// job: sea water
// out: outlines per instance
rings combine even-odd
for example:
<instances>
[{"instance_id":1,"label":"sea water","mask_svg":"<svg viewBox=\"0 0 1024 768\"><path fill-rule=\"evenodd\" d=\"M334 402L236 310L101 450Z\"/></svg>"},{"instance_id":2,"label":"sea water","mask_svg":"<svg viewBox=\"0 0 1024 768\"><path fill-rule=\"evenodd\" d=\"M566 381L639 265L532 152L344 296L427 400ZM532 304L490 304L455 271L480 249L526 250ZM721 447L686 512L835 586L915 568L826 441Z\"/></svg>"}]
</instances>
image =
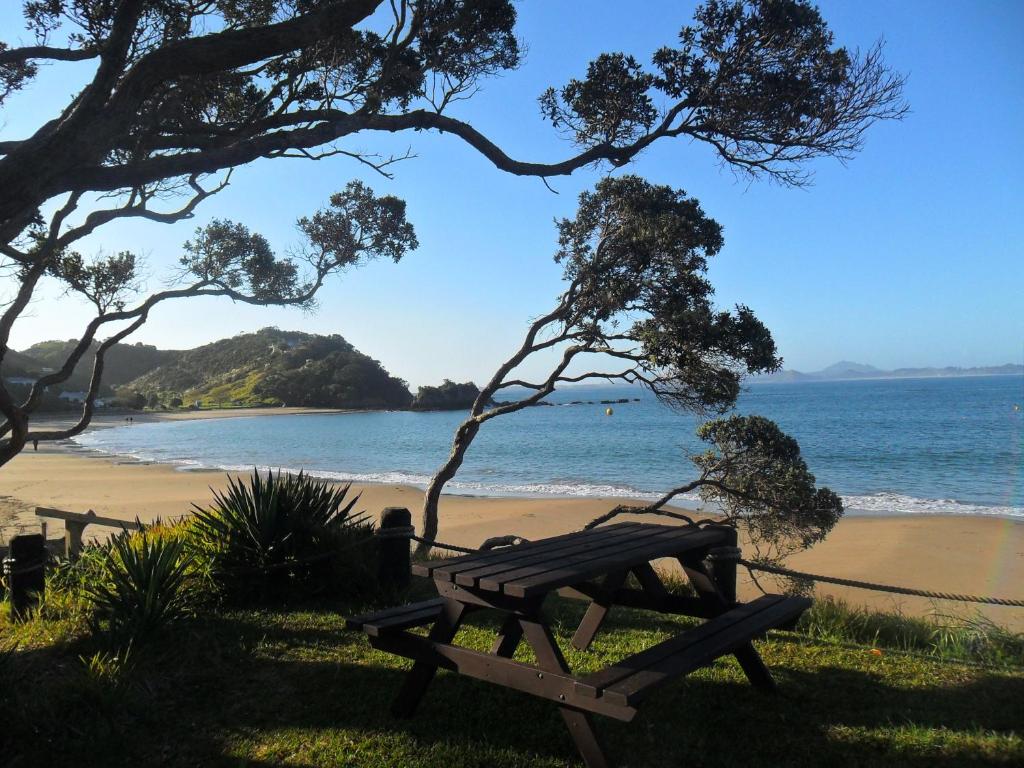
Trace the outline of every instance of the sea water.
<instances>
[{"instance_id":1,"label":"sea water","mask_svg":"<svg viewBox=\"0 0 1024 768\"><path fill-rule=\"evenodd\" d=\"M981 377L748 384L738 403L737 412L768 416L799 441L804 457L819 482L842 494L849 514L941 513L1024 517L1024 376ZM693 433L700 420L668 409L644 390L621 386L573 386L550 395L551 407L534 407L485 423L447 492L489 495L610 496L652 498L696 476L689 457L703 448ZM465 412L367 412L361 413L289 415L149 423L91 431L76 439L81 447L189 468L249 469L270 467L309 472L337 480L423 485L448 455L452 435ZM627 403L600 403L627 398Z\"/></svg>"}]
</instances>

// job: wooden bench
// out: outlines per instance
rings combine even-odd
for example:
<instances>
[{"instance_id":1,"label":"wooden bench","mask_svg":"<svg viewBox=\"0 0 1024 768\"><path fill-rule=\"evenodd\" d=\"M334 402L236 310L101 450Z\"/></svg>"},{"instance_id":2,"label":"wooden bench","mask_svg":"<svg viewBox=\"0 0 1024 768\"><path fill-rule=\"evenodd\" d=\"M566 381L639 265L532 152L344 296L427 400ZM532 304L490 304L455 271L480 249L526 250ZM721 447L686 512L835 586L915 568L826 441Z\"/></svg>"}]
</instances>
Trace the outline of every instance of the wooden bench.
<instances>
[{"instance_id":1,"label":"wooden bench","mask_svg":"<svg viewBox=\"0 0 1024 768\"><path fill-rule=\"evenodd\" d=\"M142 527L138 521L126 520L99 516L92 510L82 513L42 507L37 507L35 513L37 517L61 520L65 525L65 556L69 558L75 557L80 553L83 546L83 536L85 528L89 525L97 525L120 528L124 530L138 530ZM45 539L45 527L43 533Z\"/></svg>"},{"instance_id":2,"label":"wooden bench","mask_svg":"<svg viewBox=\"0 0 1024 768\"><path fill-rule=\"evenodd\" d=\"M346 627L351 630L362 631L371 637L378 637L387 632L395 632L420 626L432 625L439 616L444 604L444 598L435 598L420 602L383 610L346 619Z\"/></svg>"},{"instance_id":3,"label":"wooden bench","mask_svg":"<svg viewBox=\"0 0 1024 768\"><path fill-rule=\"evenodd\" d=\"M624 659L614 665L585 677L576 686L577 693L594 698L601 697L612 703L628 706L636 706L661 684L674 678L686 675L724 655L733 653L753 637L765 634L768 630L778 628L798 618L812 603L807 598L766 595L750 603L742 604L691 630Z\"/></svg>"}]
</instances>

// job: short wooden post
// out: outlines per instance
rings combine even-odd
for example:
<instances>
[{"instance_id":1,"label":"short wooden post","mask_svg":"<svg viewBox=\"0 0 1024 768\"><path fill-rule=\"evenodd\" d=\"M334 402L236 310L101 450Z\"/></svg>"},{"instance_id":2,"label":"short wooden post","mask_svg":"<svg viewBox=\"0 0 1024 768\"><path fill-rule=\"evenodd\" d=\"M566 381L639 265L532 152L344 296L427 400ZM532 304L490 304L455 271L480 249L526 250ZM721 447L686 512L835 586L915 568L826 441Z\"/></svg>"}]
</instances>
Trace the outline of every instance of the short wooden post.
<instances>
[{"instance_id":1,"label":"short wooden post","mask_svg":"<svg viewBox=\"0 0 1024 768\"><path fill-rule=\"evenodd\" d=\"M78 556L83 546L83 539L84 529L93 521L88 518L96 518L95 511L90 510L83 514L80 520L65 519L65 556L70 559Z\"/></svg>"},{"instance_id":2,"label":"short wooden post","mask_svg":"<svg viewBox=\"0 0 1024 768\"><path fill-rule=\"evenodd\" d=\"M383 510L380 525L376 533L378 544L378 579L382 589L399 591L409 586L411 574L410 551L411 536L414 531L411 521L411 513L407 508L390 507Z\"/></svg>"},{"instance_id":3,"label":"short wooden post","mask_svg":"<svg viewBox=\"0 0 1024 768\"><path fill-rule=\"evenodd\" d=\"M736 529L730 526L714 526L718 530L725 532L726 542L721 545L710 550L707 558L710 574L718 589L729 607L735 605L737 601L736 581L737 577L737 563L741 556L741 549L737 546L738 536Z\"/></svg>"},{"instance_id":4,"label":"short wooden post","mask_svg":"<svg viewBox=\"0 0 1024 768\"><path fill-rule=\"evenodd\" d=\"M4 559L3 565L9 588L13 618L20 621L28 618L31 608L38 605L43 598L45 587L45 565L47 554L44 537L39 534L18 535L11 539L8 557Z\"/></svg>"}]
</instances>

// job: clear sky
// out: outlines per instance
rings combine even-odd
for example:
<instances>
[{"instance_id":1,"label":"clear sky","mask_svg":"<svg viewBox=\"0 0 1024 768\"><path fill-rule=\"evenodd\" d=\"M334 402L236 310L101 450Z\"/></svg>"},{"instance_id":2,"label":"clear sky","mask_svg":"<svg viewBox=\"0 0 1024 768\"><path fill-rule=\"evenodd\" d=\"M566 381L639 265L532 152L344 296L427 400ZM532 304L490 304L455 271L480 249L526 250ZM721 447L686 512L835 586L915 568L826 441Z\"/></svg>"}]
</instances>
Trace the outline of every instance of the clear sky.
<instances>
[{"instance_id":1,"label":"clear sky","mask_svg":"<svg viewBox=\"0 0 1024 768\"><path fill-rule=\"evenodd\" d=\"M1024 168L1024 59L1020 45L1024 2L872 2L822 2L822 9L840 45L865 48L884 36L888 63L909 76L906 92L912 111L903 122L878 125L868 135L865 149L848 167L827 159L813 164L815 184L804 191L737 179L705 147L663 140L627 170L687 190L725 227L726 246L710 270L721 304L749 304L772 329L787 367L812 371L844 358L883 367L1020 363L1024 354ZM518 342L528 319L548 309L561 288L559 269L550 261L556 240L552 219L573 213L576 195L599 178L589 171L553 181L554 195L538 180L509 177L454 137L408 134L394 137L356 137L346 148L415 153L389 181L347 159L263 161L235 172L229 189L204 204L192 221L172 226L122 221L81 244L82 252L133 250L146 256L149 288L160 288L192 229L214 217L233 218L263 232L281 252L297 240L293 223L354 177L406 200L422 246L399 264L379 263L346 274L324 290L316 313L236 306L222 299L164 304L132 339L168 348L185 348L267 325L343 336L415 386L447 378L483 380ZM645 61L658 46L671 43L694 9L691 2L558 2L521 3L519 32L529 49L523 68L486 83L484 92L450 113L469 120L515 158L559 160L573 151L540 118L536 96L580 74L598 52L623 50ZM88 74L88 64L50 66L29 90L11 99L0 115L0 139L21 137L57 110ZM49 286L15 328L11 342L16 349L44 339L75 337L88 318L88 308ZM0 40L18 41L20 2L0 3Z\"/></svg>"}]
</instances>

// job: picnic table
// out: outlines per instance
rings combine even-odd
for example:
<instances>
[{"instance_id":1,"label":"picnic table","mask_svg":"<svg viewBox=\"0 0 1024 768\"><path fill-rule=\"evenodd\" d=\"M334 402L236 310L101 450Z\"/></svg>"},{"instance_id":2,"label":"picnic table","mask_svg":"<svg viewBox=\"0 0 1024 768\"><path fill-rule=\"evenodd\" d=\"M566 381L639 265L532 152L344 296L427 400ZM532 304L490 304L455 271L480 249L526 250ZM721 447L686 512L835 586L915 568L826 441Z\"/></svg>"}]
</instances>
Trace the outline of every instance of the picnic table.
<instances>
[{"instance_id":1,"label":"picnic table","mask_svg":"<svg viewBox=\"0 0 1024 768\"><path fill-rule=\"evenodd\" d=\"M709 568L709 553L736 548L736 530L722 526L678 526L625 522L461 557L413 565L413 573L433 579L438 598L348 619L348 626L366 633L371 646L415 660L393 704L393 715L411 718L439 668L555 701L587 768L605 768L608 763L593 724L592 713L630 722L643 701L658 687L728 654L734 655L750 682L761 689L774 690L773 679L751 641L770 629L793 624L810 603L807 598L767 595L740 605L734 598L735 561ZM553 593L586 599L590 603L571 642L579 650L587 649L613 605L705 618L705 622L589 675L574 676L541 609L546 598ZM489 654L452 644L466 614L488 608L504 617ZM669 593L651 563L660 558L677 558L694 590L694 597ZM536 665L511 659L523 638L534 651ZM426 636L408 630L429 626ZM640 588L626 586L631 573Z\"/></svg>"}]
</instances>

